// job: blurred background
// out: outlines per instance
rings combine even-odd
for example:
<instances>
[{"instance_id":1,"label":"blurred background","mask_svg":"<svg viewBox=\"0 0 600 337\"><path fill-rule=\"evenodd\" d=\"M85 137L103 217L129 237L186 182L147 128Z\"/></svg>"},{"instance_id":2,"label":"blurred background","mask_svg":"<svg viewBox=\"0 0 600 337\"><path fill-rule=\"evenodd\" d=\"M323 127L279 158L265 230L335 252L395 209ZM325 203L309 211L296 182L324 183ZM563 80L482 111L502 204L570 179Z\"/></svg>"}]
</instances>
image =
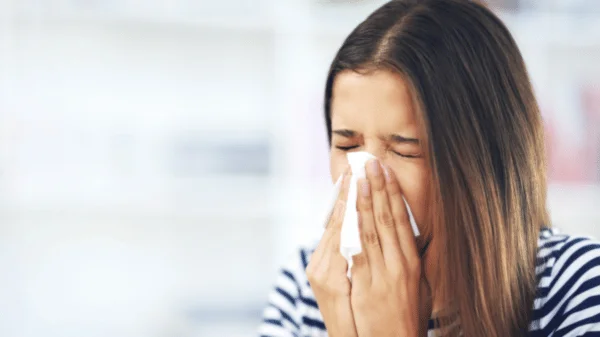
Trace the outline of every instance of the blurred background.
<instances>
[{"instance_id":1,"label":"blurred background","mask_svg":"<svg viewBox=\"0 0 600 337\"><path fill-rule=\"evenodd\" d=\"M379 0L163 0L0 0L0 335L19 337L91 336L138 337L253 336L278 266L302 243L314 238L321 223L316 221L330 190L325 131L322 114L322 94L327 68L341 42L354 26L384 2ZM565 232L600 237L600 0L489 0L516 37L526 59L546 122L551 182L549 204L554 224Z\"/></svg>"}]
</instances>

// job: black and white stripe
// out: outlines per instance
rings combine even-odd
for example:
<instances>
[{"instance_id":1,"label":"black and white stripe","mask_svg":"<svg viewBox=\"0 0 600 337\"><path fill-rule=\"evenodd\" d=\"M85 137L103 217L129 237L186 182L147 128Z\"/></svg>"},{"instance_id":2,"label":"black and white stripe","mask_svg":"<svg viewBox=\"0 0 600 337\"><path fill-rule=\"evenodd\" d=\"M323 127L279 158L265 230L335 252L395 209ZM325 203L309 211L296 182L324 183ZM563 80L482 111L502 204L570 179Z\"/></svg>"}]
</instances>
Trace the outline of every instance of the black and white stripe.
<instances>
[{"instance_id":1,"label":"black and white stripe","mask_svg":"<svg viewBox=\"0 0 600 337\"><path fill-rule=\"evenodd\" d=\"M588 238L563 235L553 229L543 229L540 234L538 242L538 256L536 268L538 279L538 293L533 304L533 317L530 327L531 337L550 337L600 336L600 242ZM316 337L327 336L323 320L307 280L305 272L312 250L308 249L301 249L299 254L282 269L263 315L263 321L259 329L260 336L277 337ZM434 325L432 320L430 324L429 336L434 336Z\"/></svg>"}]
</instances>

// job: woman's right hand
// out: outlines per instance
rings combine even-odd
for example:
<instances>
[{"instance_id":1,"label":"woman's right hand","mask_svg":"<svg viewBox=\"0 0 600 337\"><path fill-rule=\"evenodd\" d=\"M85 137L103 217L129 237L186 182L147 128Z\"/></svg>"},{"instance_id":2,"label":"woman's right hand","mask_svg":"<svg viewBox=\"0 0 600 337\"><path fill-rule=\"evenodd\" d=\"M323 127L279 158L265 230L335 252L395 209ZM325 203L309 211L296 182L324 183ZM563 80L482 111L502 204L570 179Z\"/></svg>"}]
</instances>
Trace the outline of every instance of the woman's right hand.
<instances>
[{"instance_id":1,"label":"woman's right hand","mask_svg":"<svg viewBox=\"0 0 600 337\"><path fill-rule=\"evenodd\" d=\"M357 337L356 329L352 312L350 299L351 285L347 277L347 263L340 252L340 235L351 173L348 168L344 174L341 191L320 243L312 255L306 270L307 277L314 294L325 324L329 337Z\"/></svg>"}]
</instances>

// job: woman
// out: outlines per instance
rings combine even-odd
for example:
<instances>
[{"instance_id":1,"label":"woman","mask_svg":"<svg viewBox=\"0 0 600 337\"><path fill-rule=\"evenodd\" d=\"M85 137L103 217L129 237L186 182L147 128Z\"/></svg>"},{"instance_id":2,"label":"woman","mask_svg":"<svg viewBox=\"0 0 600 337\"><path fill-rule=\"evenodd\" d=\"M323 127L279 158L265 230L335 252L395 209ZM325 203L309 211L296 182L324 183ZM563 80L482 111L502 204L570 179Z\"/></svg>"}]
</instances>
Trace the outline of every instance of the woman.
<instances>
[{"instance_id":1,"label":"woman","mask_svg":"<svg viewBox=\"0 0 600 337\"><path fill-rule=\"evenodd\" d=\"M348 170L346 156L349 151L368 151L378 158L367 164L367 178L359 182L358 205L344 205L347 180L319 246L305 249L284 268L264 314L262 336L435 336L600 336L600 245L592 240L561 235L548 228L543 130L541 117L520 52L505 25L485 7L470 0L399 0L386 3L356 28L344 42L332 64L326 84L325 114L330 144L330 169L334 180ZM363 253L354 259L351 283L346 276L346 263L339 252L340 215L345 207L358 207ZM410 205L422 236L415 241L401 197Z\"/></svg>"}]
</instances>

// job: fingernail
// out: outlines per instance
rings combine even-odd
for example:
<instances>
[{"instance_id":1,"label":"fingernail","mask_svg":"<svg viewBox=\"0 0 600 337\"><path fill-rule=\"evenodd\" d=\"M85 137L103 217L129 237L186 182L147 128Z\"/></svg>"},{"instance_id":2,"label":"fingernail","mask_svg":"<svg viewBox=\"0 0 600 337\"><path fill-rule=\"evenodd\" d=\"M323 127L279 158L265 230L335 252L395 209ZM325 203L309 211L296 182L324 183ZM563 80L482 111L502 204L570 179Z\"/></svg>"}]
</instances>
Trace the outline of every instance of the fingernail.
<instances>
[{"instance_id":1,"label":"fingernail","mask_svg":"<svg viewBox=\"0 0 600 337\"><path fill-rule=\"evenodd\" d=\"M389 168L385 165L382 164L384 174L386 182L390 182L391 180L390 171L389 173Z\"/></svg>"},{"instance_id":2,"label":"fingernail","mask_svg":"<svg viewBox=\"0 0 600 337\"><path fill-rule=\"evenodd\" d=\"M369 197L370 195L370 185L367 179L362 179L360 183L360 191L362 196L365 197Z\"/></svg>"},{"instance_id":3,"label":"fingernail","mask_svg":"<svg viewBox=\"0 0 600 337\"><path fill-rule=\"evenodd\" d=\"M370 166L369 168L371 172L374 176L379 176L381 172L381 167L379 162L377 159L373 159L369 161L368 165Z\"/></svg>"}]
</instances>

